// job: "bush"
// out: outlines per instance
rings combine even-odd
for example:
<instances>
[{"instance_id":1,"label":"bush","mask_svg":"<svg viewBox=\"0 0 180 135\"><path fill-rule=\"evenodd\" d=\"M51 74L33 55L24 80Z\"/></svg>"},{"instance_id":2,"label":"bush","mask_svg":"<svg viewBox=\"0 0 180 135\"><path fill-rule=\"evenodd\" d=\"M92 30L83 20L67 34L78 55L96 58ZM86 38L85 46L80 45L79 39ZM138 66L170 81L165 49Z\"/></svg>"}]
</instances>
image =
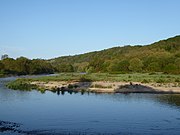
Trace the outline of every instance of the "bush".
<instances>
[{"instance_id":1,"label":"bush","mask_svg":"<svg viewBox=\"0 0 180 135\"><path fill-rule=\"evenodd\" d=\"M73 89L75 87L73 85L69 84L68 87L69 89Z\"/></svg>"},{"instance_id":2,"label":"bush","mask_svg":"<svg viewBox=\"0 0 180 135\"><path fill-rule=\"evenodd\" d=\"M28 90L37 89L37 86L32 84L30 84L30 82L19 80L21 79L17 79L16 81L11 82L6 85L9 89L20 90Z\"/></svg>"},{"instance_id":3,"label":"bush","mask_svg":"<svg viewBox=\"0 0 180 135\"><path fill-rule=\"evenodd\" d=\"M144 83L149 83L149 80L145 79L141 82Z\"/></svg>"},{"instance_id":4,"label":"bush","mask_svg":"<svg viewBox=\"0 0 180 135\"><path fill-rule=\"evenodd\" d=\"M157 82L155 83L165 83L165 80L161 79L159 79L155 81Z\"/></svg>"},{"instance_id":5,"label":"bush","mask_svg":"<svg viewBox=\"0 0 180 135\"><path fill-rule=\"evenodd\" d=\"M79 82L92 82L92 80L84 77L81 77L79 80Z\"/></svg>"},{"instance_id":6,"label":"bush","mask_svg":"<svg viewBox=\"0 0 180 135\"><path fill-rule=\"evenodd\" d=\"M111 85L107 86L105 86L98 84L96 84L91 87L98 88L112 88L112 86Z\"/></svg>"},{"instance_id":7,"label":"bush","mask_svg":"<svg viewBox=\"0 0 180 135\"><path fill-rule=\"evenodd\" d=\"M180 82L180 79L176 78L178 79L175 79L175 82Z\"/></svg>"}]
</instances>

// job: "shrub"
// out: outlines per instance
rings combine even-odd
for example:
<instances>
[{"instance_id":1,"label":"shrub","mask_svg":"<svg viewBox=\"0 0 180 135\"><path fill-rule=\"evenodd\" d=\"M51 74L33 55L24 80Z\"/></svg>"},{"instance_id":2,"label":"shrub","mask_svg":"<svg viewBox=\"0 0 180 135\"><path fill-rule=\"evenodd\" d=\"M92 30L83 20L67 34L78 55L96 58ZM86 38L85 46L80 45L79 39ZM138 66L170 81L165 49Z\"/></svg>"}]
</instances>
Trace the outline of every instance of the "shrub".
<instances>
[{"instance_id":1,"label":"shrub","mask_svg":"<svg viewBox=\"0 0 180 135\"><path fill-rule=\"evenodd\" d=\"M175 82L180 82L180 79L178 77L177 79L176 77Z\"/></svg>"},{"instance_id":2,"label":"shrub","mask_svg":"<svg viewBox=\"0 0 180 135\"><path fill-rule=\"evenodd\" d=\"M37 86L32 84L30 84L30 82L19 80L21 79L17 79L16 81L11 82L6 85L9 89L20 90L28 90L37 89Z\"/></svg>"},{"instance_id":3,"label":"shrub","mask_svg":"<svg viewBox=\"0 0 180 135\"><path fill-rule=\"evenodd\" d=\"M142 83L149 83L149 80L145 79L143 79Z\"/></svg>"},{"instance_id":4,"label":"shrub","mask_svg":"<svg viewBox=\"0 0 180 135\"><path fill-rule=\"evenodd\" d=\"M164 83L166 81L162 79L158 79L157 81L156 79L156 83Z\"/></svg>"},{"instance_id":5,"label":"shrub","mask_svg":"<svg viewBox=\"0 0 180 135\"><path fill-rule=\"evenodd\" d=\"M82 77L78 80L81 82L91 82L93 80L83 77Z\"/></svg>"}]
</instances>

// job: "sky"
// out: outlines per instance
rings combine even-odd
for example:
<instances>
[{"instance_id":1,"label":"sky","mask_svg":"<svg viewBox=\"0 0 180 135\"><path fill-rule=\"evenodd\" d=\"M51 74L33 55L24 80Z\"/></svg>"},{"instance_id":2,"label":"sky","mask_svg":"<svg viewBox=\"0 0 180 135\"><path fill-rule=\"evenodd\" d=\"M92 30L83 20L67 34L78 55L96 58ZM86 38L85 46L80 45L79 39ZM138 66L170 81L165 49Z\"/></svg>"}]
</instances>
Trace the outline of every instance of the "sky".
<instances>
[{"instance_id":1,"label":"sky","mask_svg":"<svg viewBox=\"0 0 180 135\"><path fill-rule=\"evenodd\" d=\"M31 59L36 58L48 59L61 56L78 54L105 49L117 46L132 45L146 45L164 39L175 36L180 34L180 0L0 0L0 55L7 54L11 57L16 58L22 56L27 57Z\"/></svg>"}]
</instances>

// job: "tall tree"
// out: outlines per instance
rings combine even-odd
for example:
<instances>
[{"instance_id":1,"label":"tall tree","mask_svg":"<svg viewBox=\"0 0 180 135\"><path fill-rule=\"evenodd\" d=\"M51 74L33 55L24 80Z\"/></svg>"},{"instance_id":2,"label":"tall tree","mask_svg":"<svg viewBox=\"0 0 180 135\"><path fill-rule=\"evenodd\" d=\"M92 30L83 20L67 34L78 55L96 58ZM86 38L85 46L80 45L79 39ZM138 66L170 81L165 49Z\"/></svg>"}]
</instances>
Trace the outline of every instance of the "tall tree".
<instances>
[{"instance_id":1,"label":"tall tree","mask_svg":"<svg viewBox=\"0 0 180 135\"><path fill-rule=\"evenodd\" d=\"M138 58L134 58L130 60L130 62L129 69L134 72L138 72L142 71L143 64L141 60Z\"/></svg>"}]
</instances>

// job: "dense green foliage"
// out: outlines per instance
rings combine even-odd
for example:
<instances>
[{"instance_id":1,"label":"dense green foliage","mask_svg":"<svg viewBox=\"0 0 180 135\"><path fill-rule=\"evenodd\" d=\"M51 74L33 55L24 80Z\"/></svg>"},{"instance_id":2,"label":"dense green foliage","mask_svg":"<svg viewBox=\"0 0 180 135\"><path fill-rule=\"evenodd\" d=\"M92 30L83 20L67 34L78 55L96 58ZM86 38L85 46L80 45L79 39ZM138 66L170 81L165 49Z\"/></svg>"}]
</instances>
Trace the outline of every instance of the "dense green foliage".
<instances>
[{"instance_id":1,"label":"dense green foliage","mask_svg":"<svg viewBox=\"0 0 180 135\"><path fill-rule=\"evenodd\" d=\"M171 74L179 74L180 72L180 36L175 36L177 37L166 39L168 40L164 40L145 46L132 46L116 47L100 51L87 53L85 54L78 55L72 56L61 57L49 60L55 68L56 67L57 67L57 71L63 72L64 71L68 71L73 72L71 71L80 72L100 72L119 73L142 72L161 72ZM63 69L61 65L67 65L63 67L67 67Z\"/></svg>"},{"instance_id":2,"label":"dense green foliage","mask_svg":"<svg viewBox=\"0 0 180 135\"><path fill-rule=\"evenodd\" d=\"M54 70L50 63L44 60L38 59L30 60L24 57L19 57L21 58L17 58L16 60L12 58L7 58L0 61L0 74L5 75L21 75L34 74L38 74L53 73L54 71Z\"/></svg>"},{"instance_id":3,"label":"dense green foliage","mask_svg":"<svg viewBox=\"0 0 180 135\"><path fill-rule=\"evenodd\" d=\"M38 74L58 72L82 72L95 73L99 72L104 73L133 73L131 72L147 73L160 72L170 74L180 74L180 36L176 36L176 37L154 43L150 45L142 46L132 46L116 47L100 51L98 51L72 56L66 56L53 59L49 60L44 60L38 59L30 60L26 58L22 57L15 59L3 57L0 61L0 76L8 74L17 75Z\"/></svg>"},{"instance_id":4,"label":"dense green foliage","mask_svg":"<svg viewBox=\"0 0 180 135\"><path fill-rule=\"evenodd\" d=\"M28 90L37 89L37 86L36 86L32 84L30 84L30 82L28 80L24 79L17 79L17 80L10 82L6 85L9 89L20 90Z\"/></svg>"}]
</instances>

